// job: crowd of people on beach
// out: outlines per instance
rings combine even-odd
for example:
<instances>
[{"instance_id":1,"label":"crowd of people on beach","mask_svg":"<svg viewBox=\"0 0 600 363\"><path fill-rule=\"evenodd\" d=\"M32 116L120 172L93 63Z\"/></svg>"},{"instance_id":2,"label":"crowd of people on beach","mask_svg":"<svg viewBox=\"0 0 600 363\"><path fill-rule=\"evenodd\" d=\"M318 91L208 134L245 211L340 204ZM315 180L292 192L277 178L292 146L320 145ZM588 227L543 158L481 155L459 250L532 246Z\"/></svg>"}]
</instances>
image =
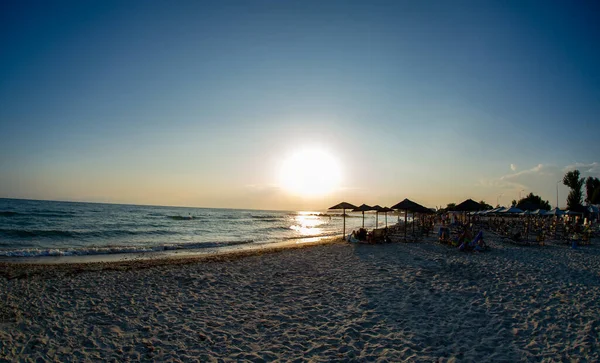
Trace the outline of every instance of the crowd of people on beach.
<instances>
[{"instance_id":1,"label":"crowd of people on beach","mask_svg":"<svg viewBox=\"0 0 600 363\"><path fill-rule=\"evenodd\" d=\"M535 217L503 218L489 218L485 220L478 221L479 224L501 236L507 237L513 241L519 243L536 243L543 245L546 241L551 240L559 242L575 244L589 244L594 234L598 227L594 220L587 220L586 218L565 216L563 217Z\"/></svg>"},{"instance_id":2,"label":"crowd of people on beach","mask_svg":"<svg viewBox=\"0 0 600 363\"><path fill-rule=\"evenodd\" d=\"M456 248L460 251L467 252L482 252L490 249L485 241L484 234L494 234L516 243L544 245L547 240L569 243L574 247L580 244L589 244L592 238L598 229L596 221L583 218L566 216L562 217L515 216L507 217L503 216L481 217L464 214L456 215L443 214L439 215L427 215L414 219L406 225L401 221L394 225L387 228L369 230L362 228L354 231L346 237L346 241L358 243L418 242L436 230L438 234L438 242Z\"/></svg>"}]
</instances>

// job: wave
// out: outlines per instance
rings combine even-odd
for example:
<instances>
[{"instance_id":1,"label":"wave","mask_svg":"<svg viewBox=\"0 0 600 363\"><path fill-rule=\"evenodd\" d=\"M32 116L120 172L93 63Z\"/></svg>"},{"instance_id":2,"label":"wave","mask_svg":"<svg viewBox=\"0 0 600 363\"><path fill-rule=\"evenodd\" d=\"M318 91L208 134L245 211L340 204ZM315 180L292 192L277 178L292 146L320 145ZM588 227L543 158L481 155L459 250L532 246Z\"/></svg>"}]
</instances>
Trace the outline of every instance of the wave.
<instances>
[{"instance_id":1,"label":"wave","mask_svg":"<svg viewBox=\"0 0 600 363\"><path fill-rule=\"evenodd\" d=\"M112 237L138 235L175 235L180 233L170 230L163 230L159 229L153 230L119 230L97 231L83 231L61 230L20 229L4 229L0 228L0 236L24 238L34 238L38 237L49 238L71 238L69 239L96 237Z\"/></svg>"},{"instance_id":2,"label":"wave","mask_svg":"<svg viewBox=\"0 0 600 363\"><path fill-rule=\"evenodd\" d=\"M0 216L5 217L9 217L17 215L20 215L21 213L9 211L0 211Z\"/></svg>"},{"instance_id":3,"label":"wave","mask_svg":"<svg viewBox=\"0 0 600 363\"><path fill-rule=\"evenodd\" d=\"M176 215L172 216L169 216L167 217L173 220L192 220L198 218L196 217L191 215L187 216L183 216Z\"/></svg>"},{"instance_id":4,"label":"wave","mask_svg":"<svg viewBox=\"0 0 600 363\"><path fill-rule=\"evenodd\" d=\"M242 216L229 215L225 215L223 216L215 216L211 217L212 219L219 220L240 220L245 218Z\"/></svg>"},{"instance_id":5,"label":"wave","mask_svg":"<svg viewBox=\"0 0 600 363\"><path fill-rule=\"evenodd\" d=\"M251 218L256 219L260 219L266 221L271 221L269 220L277 221L282 219L283 217L284 216L276 215L251 215Z\"/></svg>"},{"instance_id":6,"label":"wave","mask_svg":"<svg viewBox=\"0 0 600 363\"><path fill-rule=\"evenodd\" d=\"M330 232L328 233L310 235L297 236L285 237L281 239L289 240L304 239L308 238L327 237L336 236L341 234L338 232Z\"/></svg>"},{"instance_id":7,"label":"wave","mask_svg":"<svg viewBox=\"0 0 600 363\"><path fill-rule=\"evenodd\" d=\"M36 248L30 248L6 250L0 250L0 257L40 257L63 256L78 256L95 255L118 254L153 252L193 249L219 248L253 243L255 240L243 240L241 241L222 241L179 244L166 244L151 246L104 246L73 248L54 248L50 249Z\"/></svg>"},{"instance_id":8,"label":"wave","mask_svg":"<svg viewBox=\"0 0 600 363\"><path fill-rule=\"evenodd\" d=\"M317 212L303 212L301 213L288 213L287 216L298 217L296 216L311 217L325 217L340 216L340 214L333 214Z\"/></svg>"},{"instance_id":9,"label":"wave","mask_svg":"<svg viewBox=\"0 0 600 363\"><path fill-rule=\"evenodd\" d=\"M277 231L286 231L290 230L291 227L285 226L273 226L269 227L266 227L255 230L258 232Z\"/></svg>"},{"instance_id":10,"label":"wave","mask_svg":"<svg viewBox=\"0 0 600 363\"><path fill-rule=\"evenodd\" d=\"M0 217L28 216L35 217L52 217L69 218L77 214L74 212L52 211L34 211L26 213L21 212L7 211L0 211Z\"/></svg>"}]
</instances>

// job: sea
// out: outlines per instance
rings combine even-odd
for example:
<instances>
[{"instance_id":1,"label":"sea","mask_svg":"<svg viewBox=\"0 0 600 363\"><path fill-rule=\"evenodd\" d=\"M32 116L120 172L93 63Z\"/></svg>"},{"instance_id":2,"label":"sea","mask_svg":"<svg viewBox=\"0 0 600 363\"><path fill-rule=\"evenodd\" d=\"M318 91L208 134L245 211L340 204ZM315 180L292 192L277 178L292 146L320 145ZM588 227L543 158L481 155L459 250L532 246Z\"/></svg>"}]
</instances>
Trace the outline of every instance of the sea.
<instances>
[{"instance_id":1,"label":"sea","mask_svg":"<svg viewBox=\"0 0 600 363\"><path fill-rule=\"evenodd\" d=\"M285 242L292 243L304 243L342 234L343 221L341 211L280 211L154 206L9 199L0 198L0 258L24 261L33 258L66 256L115 255L168 251L203 251L218 252L219 250L249 248ZM350 213L346 212L346 234L362 226L363 218L362 213ZM367 229L385 226L385 216L367 212L364 218L364 224ZM387 215L387 223L392 224L396 222L397 217Z\"/></svg>"}]
</instances>

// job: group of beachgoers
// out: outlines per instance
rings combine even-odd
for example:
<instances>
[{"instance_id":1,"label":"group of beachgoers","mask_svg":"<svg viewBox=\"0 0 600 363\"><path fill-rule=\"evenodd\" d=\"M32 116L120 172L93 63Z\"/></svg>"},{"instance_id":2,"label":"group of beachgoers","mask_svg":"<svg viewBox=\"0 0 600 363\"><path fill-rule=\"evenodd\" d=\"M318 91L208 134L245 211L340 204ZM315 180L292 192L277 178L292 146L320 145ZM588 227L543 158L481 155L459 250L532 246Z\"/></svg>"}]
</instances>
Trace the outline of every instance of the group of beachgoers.
<instances>
[{"instance_id":1,"label":"group of beachgoers","mask_svg":"<svg viewBox=\"0 0 600 363\"><path fill-rule=\"evenodd\" d=\"M483 234L483 230L481 230L473 237L472 225L468 224L458 224L454 227L457 227L458 232L455 238L452 238L450 228L446 226L440 226L438 234L438 242L456 247L458 247L458 251L469 252L467 251L482 252L489 248L485 242Z\"/></svg>"},{"instance_id":2,"label":"group of beachgoers","mask_svg":"<svg viewBox=\"0 0 600 363\"><path fill-rule=\"evenodd\" d=\"M482 252L489 249L484 238L484 231L489 231L518 243L536 243L542 245L546 239L551 239L568 242L575 247L579 244L588 244L592 237L595 225L593 221L581 218L562 218L558 217L550 218L534 217L496 218L455 218L451 219L444 215L438 216L426 216L420 219L416 219L407 226L399 223L387 228L369 231L363 228L354 231L346 237L347 241L355 243L376 243L420 241L423 236L428 236L438 225L438 242L454 247L463 252ZM407 235L406 230L410 231Z\"/></svg>"},{"instance_id":3,"label":"group of beachgoers","mask_svg":"<svg viewBox=\"0 0 600 363\"><path fill-rule=\"evenodd\" d=\"M548 217L528 217L507 219L501 218L492 218L478 223L501 236L507 237L516 242L535 242L543 245L546 240L554 240L560 242L570 243L575 245L580 244L588 244L594 234L594 230L598 229L596 221L590 219L574 217Z\"/></svg>"},{"instance_id":4,"label":"group of beachgoers","mask_svg":"<svg viewBox=\"0 0 600 363\"><path fill-rule=\"evenodd\" d=\"M449 226L444 225L445 220L431 216L426 216L418 220L413 221L410 226L404 226L399 223L388 228L376 229L369 231L364 228L360 228L352 232L344 238L349 242L354 243L366 243L370 244L379 243L401 242L420 241L423 236L428 236L435 230L435 226L441 224L438 230L438 242L455 247L460 251L467 252L471 251L476 252L482 252L488 249L483 236L483 230L479 230L475 235L473 232L473 225L469 223L464 223L456 222ZM455 232L455 237L451 237L451 231L450 226ZM407 235L406 230L410 231Z\"/></svg>"}]
</instances>

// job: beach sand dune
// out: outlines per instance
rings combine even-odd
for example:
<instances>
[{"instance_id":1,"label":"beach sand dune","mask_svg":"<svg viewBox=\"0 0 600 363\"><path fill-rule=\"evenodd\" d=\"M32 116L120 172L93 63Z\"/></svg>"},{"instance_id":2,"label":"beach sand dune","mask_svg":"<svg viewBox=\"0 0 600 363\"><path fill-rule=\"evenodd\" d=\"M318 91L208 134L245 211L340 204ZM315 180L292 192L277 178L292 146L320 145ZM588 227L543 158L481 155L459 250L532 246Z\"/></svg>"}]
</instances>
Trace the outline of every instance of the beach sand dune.
<instances>
[{"instance_id":1,"label":"beach sand dune","mask_svg":"<svg viewBox=\"0 0 600 363\"><path fill-rule=\"evenodd\" d=\"M2 266L4 277L0 279L0 357L10 360L45 359L55 361L83 360L266 361L483 361L533 361L552 360L599 361L600 330L600 248L594 245L572 250L565 246L522 247L491 240L491 252L466 254L434 243L372 245L331 244L223 261L106 269L57 268L43 266L45 272L26 276L10 272L11 266Z\"/></svg>"}]
</instances>

